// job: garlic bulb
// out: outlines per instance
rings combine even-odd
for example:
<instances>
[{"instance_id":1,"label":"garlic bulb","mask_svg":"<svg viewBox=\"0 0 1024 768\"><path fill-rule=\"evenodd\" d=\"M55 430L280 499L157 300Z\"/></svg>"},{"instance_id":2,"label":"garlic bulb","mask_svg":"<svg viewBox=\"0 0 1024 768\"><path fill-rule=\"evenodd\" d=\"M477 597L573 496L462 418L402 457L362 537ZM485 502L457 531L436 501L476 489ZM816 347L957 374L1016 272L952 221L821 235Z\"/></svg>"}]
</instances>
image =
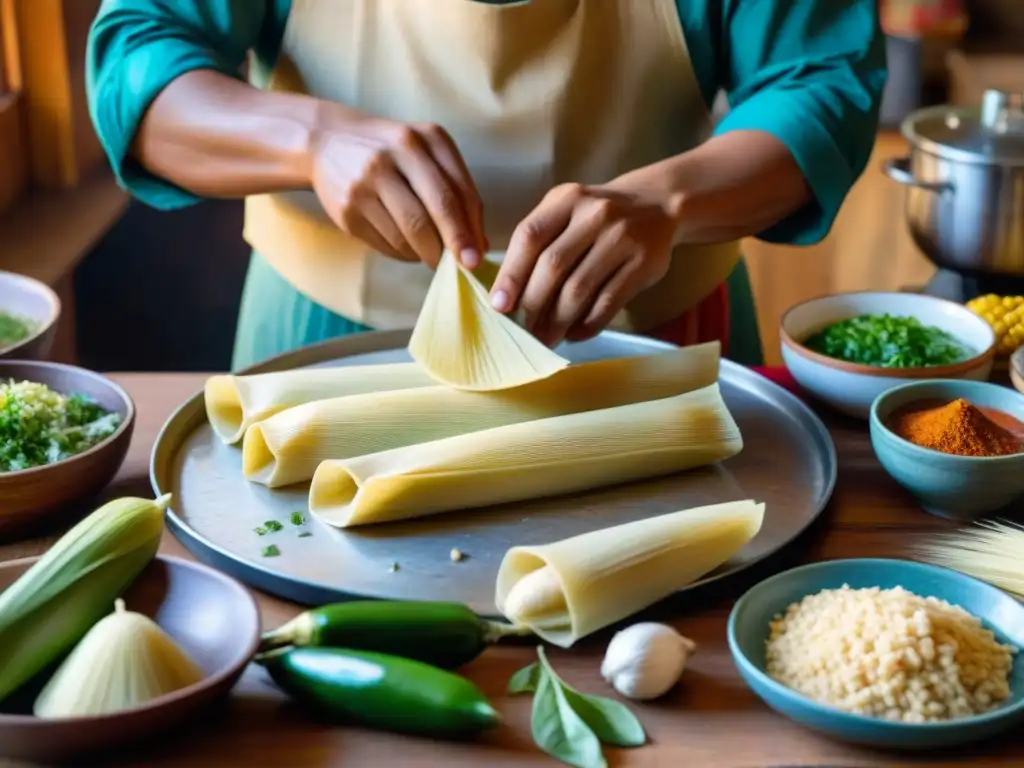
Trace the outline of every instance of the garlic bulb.
<instances>
[{"instance_id":1,"label":"garlic bulb","mask_svg":"<svg viewBox=\"0 0 1024 768\"><path fill-rule=\"evenodd\" d=\"M669 626L651 622L647 622L634 625L616 633L609 644L601 668L601 674L619 693L628 698L639 700L654 699L664 694L676 684L682 675L688 658L696 649L696 643L682 636Z\"/></svg>"},{"instance_id":2,"label":"garlic bulb","mask_svg":"<svg viewBox=\"0 0 1024 768\"><path fill-rule=\"evenodd\" d=\"M203 679L203 672L154 621L139 613L126 611L124 601L119 599L115 603L115 611L97 622L82 639L48 682L34 703L34 715L43 718L56 718L103 715L135 707L158 697L194 684Z\"/></svg>"}]
</instances>

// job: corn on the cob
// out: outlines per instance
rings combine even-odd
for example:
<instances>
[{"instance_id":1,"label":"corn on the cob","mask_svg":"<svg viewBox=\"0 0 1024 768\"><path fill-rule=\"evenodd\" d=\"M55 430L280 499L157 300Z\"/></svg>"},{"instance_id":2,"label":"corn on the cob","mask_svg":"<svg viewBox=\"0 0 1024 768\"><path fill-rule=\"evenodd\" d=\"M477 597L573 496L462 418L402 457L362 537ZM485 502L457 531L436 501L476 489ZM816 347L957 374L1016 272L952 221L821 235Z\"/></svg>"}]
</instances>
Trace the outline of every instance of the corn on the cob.
<instances>
[{"instance_id":1,"label":"corn on the cob","mask_svg":"<svg viewBox=\"0 0 1024 768\"><path fill-rule=\"evenodd\" d=\"M997 355L1008 355L1024 344L1024 296L1000 296L993 294L988 294L976 298L966 303L966 307L982 317L993 329L996 335Z\"/></svg>"},{"instance_id":2,"label":"corn on the cob","mask_svg":"<svg viewBox=\"0 0 1024 768\"><path fill-rule=\"evenodd\" d=\"M170 501L170 494L155 501L136 498L122 498L109 502L78 523L13 584L0 594L0 652L4 656L0 668L0 701L68 650L100 619L109 612L114 601L130 584L156 554L163 528L163 515Z\"/></svg>"}]
</instances>

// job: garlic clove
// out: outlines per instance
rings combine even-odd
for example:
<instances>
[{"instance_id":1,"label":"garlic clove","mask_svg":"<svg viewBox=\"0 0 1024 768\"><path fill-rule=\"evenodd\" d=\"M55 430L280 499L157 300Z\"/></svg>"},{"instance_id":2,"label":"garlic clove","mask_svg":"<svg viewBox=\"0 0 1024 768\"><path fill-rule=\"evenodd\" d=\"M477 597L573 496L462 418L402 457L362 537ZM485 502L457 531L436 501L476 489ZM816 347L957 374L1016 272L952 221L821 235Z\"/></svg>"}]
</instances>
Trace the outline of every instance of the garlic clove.
<instances>
[{"instance_id":1,"label":"garlic clove","mask_svg":"<svg viewBox=\"0 0 1024 768\"><path fill-rule=\"evenodd\" d=\"M102 715L133 708L151 700L197 683L203 679L203 673L181 648L151 619L141 614L125 610L124 601L119 599L115 603L115 611L97 622L82 639L53 675L35 701L33 714L42 718L55 718Z\"/></svg>"},{"instance_id":2,"label":"garlic clove","mask_svg":"<svg viewBox=\"0 0 1024 768\"><path fill-rule=\"evenodd\" d=\"M688 658L696 649L696 644L681 635L669 626L652 622L642 622L617 632L610 642L601 667L601 674L620 694L630 699L645 700L657 698L668 692L681 678Z\"/></svg>"}]
</instances>

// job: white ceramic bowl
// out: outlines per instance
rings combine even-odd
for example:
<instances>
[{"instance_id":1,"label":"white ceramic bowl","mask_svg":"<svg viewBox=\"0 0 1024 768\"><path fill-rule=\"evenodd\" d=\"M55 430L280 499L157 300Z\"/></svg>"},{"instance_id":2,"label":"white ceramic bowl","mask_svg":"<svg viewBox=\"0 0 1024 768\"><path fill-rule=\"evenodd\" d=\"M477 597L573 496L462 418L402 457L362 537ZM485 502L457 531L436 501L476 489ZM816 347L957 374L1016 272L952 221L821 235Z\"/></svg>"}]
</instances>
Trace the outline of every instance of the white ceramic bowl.
<instances>
[{"instance_id":1,"label":"white ceramic bowl","mask_svg":"<svg viewBox=\"0 0 1024 768\"><path fill-rule=\"evenodd\" d=\"M946 300L919 294L888 292L854 292L812 299L797 305L784 314L780 326L782 357L793 377L806 391L842 412L855 417L867 419L873 402L878 395L890 388L906 382L927 379L950 379L987 380L993 365L996 341L994 332L984 320L962 305ZM881 368L846 362L818 354L805 347L802 342L815 333L834 323L864 314L914 317L923 324L937 327L948 332L977 353L973 357L953 365L911 368Z\"/></svg>"},{"instance_id":2,"label":"white ceramic bowl","mask_svg":"<svg viewBox=\"0 0 1024 768\"><path fill-rule=\"evenodd\" d=\"M33 360L48 360L61 313L61 303L57 295L42 282L20 274L0 270L0 310L31 320L36 326L34 332L24 339L7 347L0 348L0 359Z\"/></svg>"}]
</instances>

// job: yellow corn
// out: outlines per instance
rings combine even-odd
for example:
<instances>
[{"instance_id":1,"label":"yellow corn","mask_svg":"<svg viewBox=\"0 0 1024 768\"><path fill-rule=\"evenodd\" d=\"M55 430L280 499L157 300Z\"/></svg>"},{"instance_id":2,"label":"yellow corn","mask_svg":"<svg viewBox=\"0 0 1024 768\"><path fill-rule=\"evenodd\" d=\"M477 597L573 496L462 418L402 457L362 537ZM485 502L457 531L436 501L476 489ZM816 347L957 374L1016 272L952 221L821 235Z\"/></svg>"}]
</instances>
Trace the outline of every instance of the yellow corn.
<instances>
[{"instance_id":1,"label":"yellow corn","mask_svg":"<svg viewBox=\"0 0 1024 768\"><path fill-rule=\"evenodd\" d=\"M170 494L155 501L136 498L122 498L109 502L81 521L52 546L47 553L0 595L0 646L3 650L3 662L0 666L0 701L71 648L100 619L111 610L114 601L131 583L156 554L163 528L163 515L170 501Z\"/></svg>"},{"instance_id":2,"label":"yellow corn","mask_svg":"<svg viewBox=\"0 0 1024 768\"><path fill-rule=\"evenodd\" d=\"M982 317L993 329L996 335L997 355L1009 355L1024 343L1024 296L999 296L992 293L976 298L966 303L966 307Z\"/></svg>"}]
</instances>

